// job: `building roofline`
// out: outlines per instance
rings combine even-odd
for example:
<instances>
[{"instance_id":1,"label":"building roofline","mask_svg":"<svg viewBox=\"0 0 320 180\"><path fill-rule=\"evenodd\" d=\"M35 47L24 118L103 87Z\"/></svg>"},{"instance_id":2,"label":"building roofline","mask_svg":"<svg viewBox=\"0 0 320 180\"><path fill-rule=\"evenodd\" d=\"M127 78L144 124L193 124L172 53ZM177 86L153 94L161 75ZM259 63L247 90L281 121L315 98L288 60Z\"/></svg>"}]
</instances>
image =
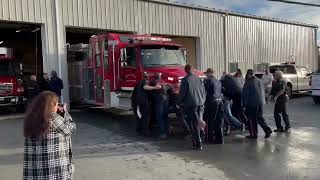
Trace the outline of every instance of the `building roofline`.
<instances>
[{"instance_id":1,"label":"building roofline","mask_svg":"<svg viewBox=\"0 0 320 180\"><path fill-rule=\"evenodd\" d=\"M225 10L207 7L202 6L198 5L184 3L174 2L165 1L155 0L139 0L141 1L152 2L160 4L173 5L171 6L181 7L206 11L217 13L230 15L243 17L257 19L262 20L275 22L287 24L302 26L314 28L318 29L319 26L317 25L299 22L286 20L282 19L275 18L262 16L253 15L251 14L241 13Z\"/></svg>"}]
</instances>

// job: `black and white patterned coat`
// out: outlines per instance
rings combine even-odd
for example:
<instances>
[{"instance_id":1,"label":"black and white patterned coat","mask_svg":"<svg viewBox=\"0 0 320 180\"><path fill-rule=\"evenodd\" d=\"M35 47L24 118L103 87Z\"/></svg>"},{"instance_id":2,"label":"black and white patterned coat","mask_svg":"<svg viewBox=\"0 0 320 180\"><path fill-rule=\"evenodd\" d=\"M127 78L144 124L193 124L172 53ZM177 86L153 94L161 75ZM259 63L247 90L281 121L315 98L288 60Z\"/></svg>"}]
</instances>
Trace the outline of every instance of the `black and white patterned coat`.
<instances>
[{"instance_id":1,"label":"black and white patterned coat","mask_svg":"<svg viewBox=\"0 0 320 180\"><path fill-rule=\"evenodd\" d=\"M76 125L71 116L66 112L64 117L63 117L56 113L52 113L51 122L49 133L43 138L39 139L25 138L24 153L24 157L23 180L71 180L74 169L73 168L72 151L71 140L71 136L75 131Z\"/></svg>"}]
</instances>

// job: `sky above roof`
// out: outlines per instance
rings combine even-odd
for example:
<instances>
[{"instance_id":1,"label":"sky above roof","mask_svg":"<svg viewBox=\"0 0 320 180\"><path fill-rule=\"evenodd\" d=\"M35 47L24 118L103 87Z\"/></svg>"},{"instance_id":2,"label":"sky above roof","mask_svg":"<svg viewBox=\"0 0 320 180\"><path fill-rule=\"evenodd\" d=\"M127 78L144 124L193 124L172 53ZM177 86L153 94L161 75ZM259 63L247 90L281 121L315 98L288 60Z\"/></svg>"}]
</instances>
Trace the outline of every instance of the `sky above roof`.
<instances>
[{"instance_id":1,"label":"sky above roof","mask_svg":"<svg viewBox=\"0 0 320 180\"><path fill-rule=\"evenodd\" d=\"M279 3L280 2L273 2L265 0L175 0L178 2L191 4L204 6L206 7L210 7L218 9L228 10L241 13L246 13L261 16L273 17L275 18L312 24L320 26L320 7L312 7L299 5ZM320 5L320 0L293 0L296 1L312 3ZM320 31L318 31L318 44L320 44Z\"/></svg>"}]
</instances>

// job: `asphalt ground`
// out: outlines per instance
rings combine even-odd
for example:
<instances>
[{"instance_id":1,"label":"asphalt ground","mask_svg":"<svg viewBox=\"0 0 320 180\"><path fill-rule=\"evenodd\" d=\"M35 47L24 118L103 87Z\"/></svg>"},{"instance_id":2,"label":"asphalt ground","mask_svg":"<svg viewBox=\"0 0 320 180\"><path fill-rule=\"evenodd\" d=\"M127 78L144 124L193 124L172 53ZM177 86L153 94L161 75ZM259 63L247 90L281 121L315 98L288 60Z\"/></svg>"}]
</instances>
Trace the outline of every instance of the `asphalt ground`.
<instances>
[{"instance_id":1,"label":"asphalt ground","mask_svg":"<svg viewBox=\"0 0 320 180\"><path fill-rule=\"evenodd\" d=\"M178 134L166 140L160 140L155 137L140 137L135 132L135 125L133 117L127 115L119 116L97 110L84 109L72 111L72 115L77 123L77 131L72 137L76 171L75 180L126 180L137 179L174 180L186 179L199 180L210 179L214 180L219 179L225 180L229 179L244 180L254 179L261 180L271 180L284 179L293 180L320 179L320 138L320 106L314 105L310 97L297 97L290 101L289 112L291 122L293 129L292 133L272 134L271 139L265 140L261 129L258 141L246 140L241 132L234 132L229 136L225 138L225 145L205 145L202 152L190 150L191 141ZM22 178L23 142L22 128L23 122L23 115L1 114L0 119L0 180L14 180ZM274 129L275 125L273 117L273 104L267 104L265 108L264 115L269 125Z\"/></svg>"}]
</instances>

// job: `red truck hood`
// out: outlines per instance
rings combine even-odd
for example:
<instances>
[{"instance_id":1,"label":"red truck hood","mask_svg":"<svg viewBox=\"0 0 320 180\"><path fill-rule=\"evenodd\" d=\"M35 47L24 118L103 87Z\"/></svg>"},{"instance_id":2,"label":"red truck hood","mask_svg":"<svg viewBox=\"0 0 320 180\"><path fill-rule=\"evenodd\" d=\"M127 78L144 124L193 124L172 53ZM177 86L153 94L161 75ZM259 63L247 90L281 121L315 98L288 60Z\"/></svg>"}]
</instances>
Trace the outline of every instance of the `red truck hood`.
<instances>
[{"instance_id":1,"label":"red truck hood","mask_svg":"<svg viewBox=\"0 0 320 180\"><path fill-rule=\"evenodd\" d=\"M14 81L15 77L1 76L0 77L0 84L7 83L14 83Z\"/></svg>"},{"instance_id":2,"label":"red truck hood","mask_svg":"<svg viewBox=\"0 0 320 180\"><path fill-rule=\"evenodd\" d=\"M156 73L162 73L162 77L166 82L167 78L174 78L175 81L180 79L187 75L186 74L184 70L184 67L180 66L174 66L170 67L160 67L148 68L143 71L147 72L151 77ZM200 77L203 77L204 75L203 73L197 70L193 70L193 74Z\"/></svg>"}]
</instances>

